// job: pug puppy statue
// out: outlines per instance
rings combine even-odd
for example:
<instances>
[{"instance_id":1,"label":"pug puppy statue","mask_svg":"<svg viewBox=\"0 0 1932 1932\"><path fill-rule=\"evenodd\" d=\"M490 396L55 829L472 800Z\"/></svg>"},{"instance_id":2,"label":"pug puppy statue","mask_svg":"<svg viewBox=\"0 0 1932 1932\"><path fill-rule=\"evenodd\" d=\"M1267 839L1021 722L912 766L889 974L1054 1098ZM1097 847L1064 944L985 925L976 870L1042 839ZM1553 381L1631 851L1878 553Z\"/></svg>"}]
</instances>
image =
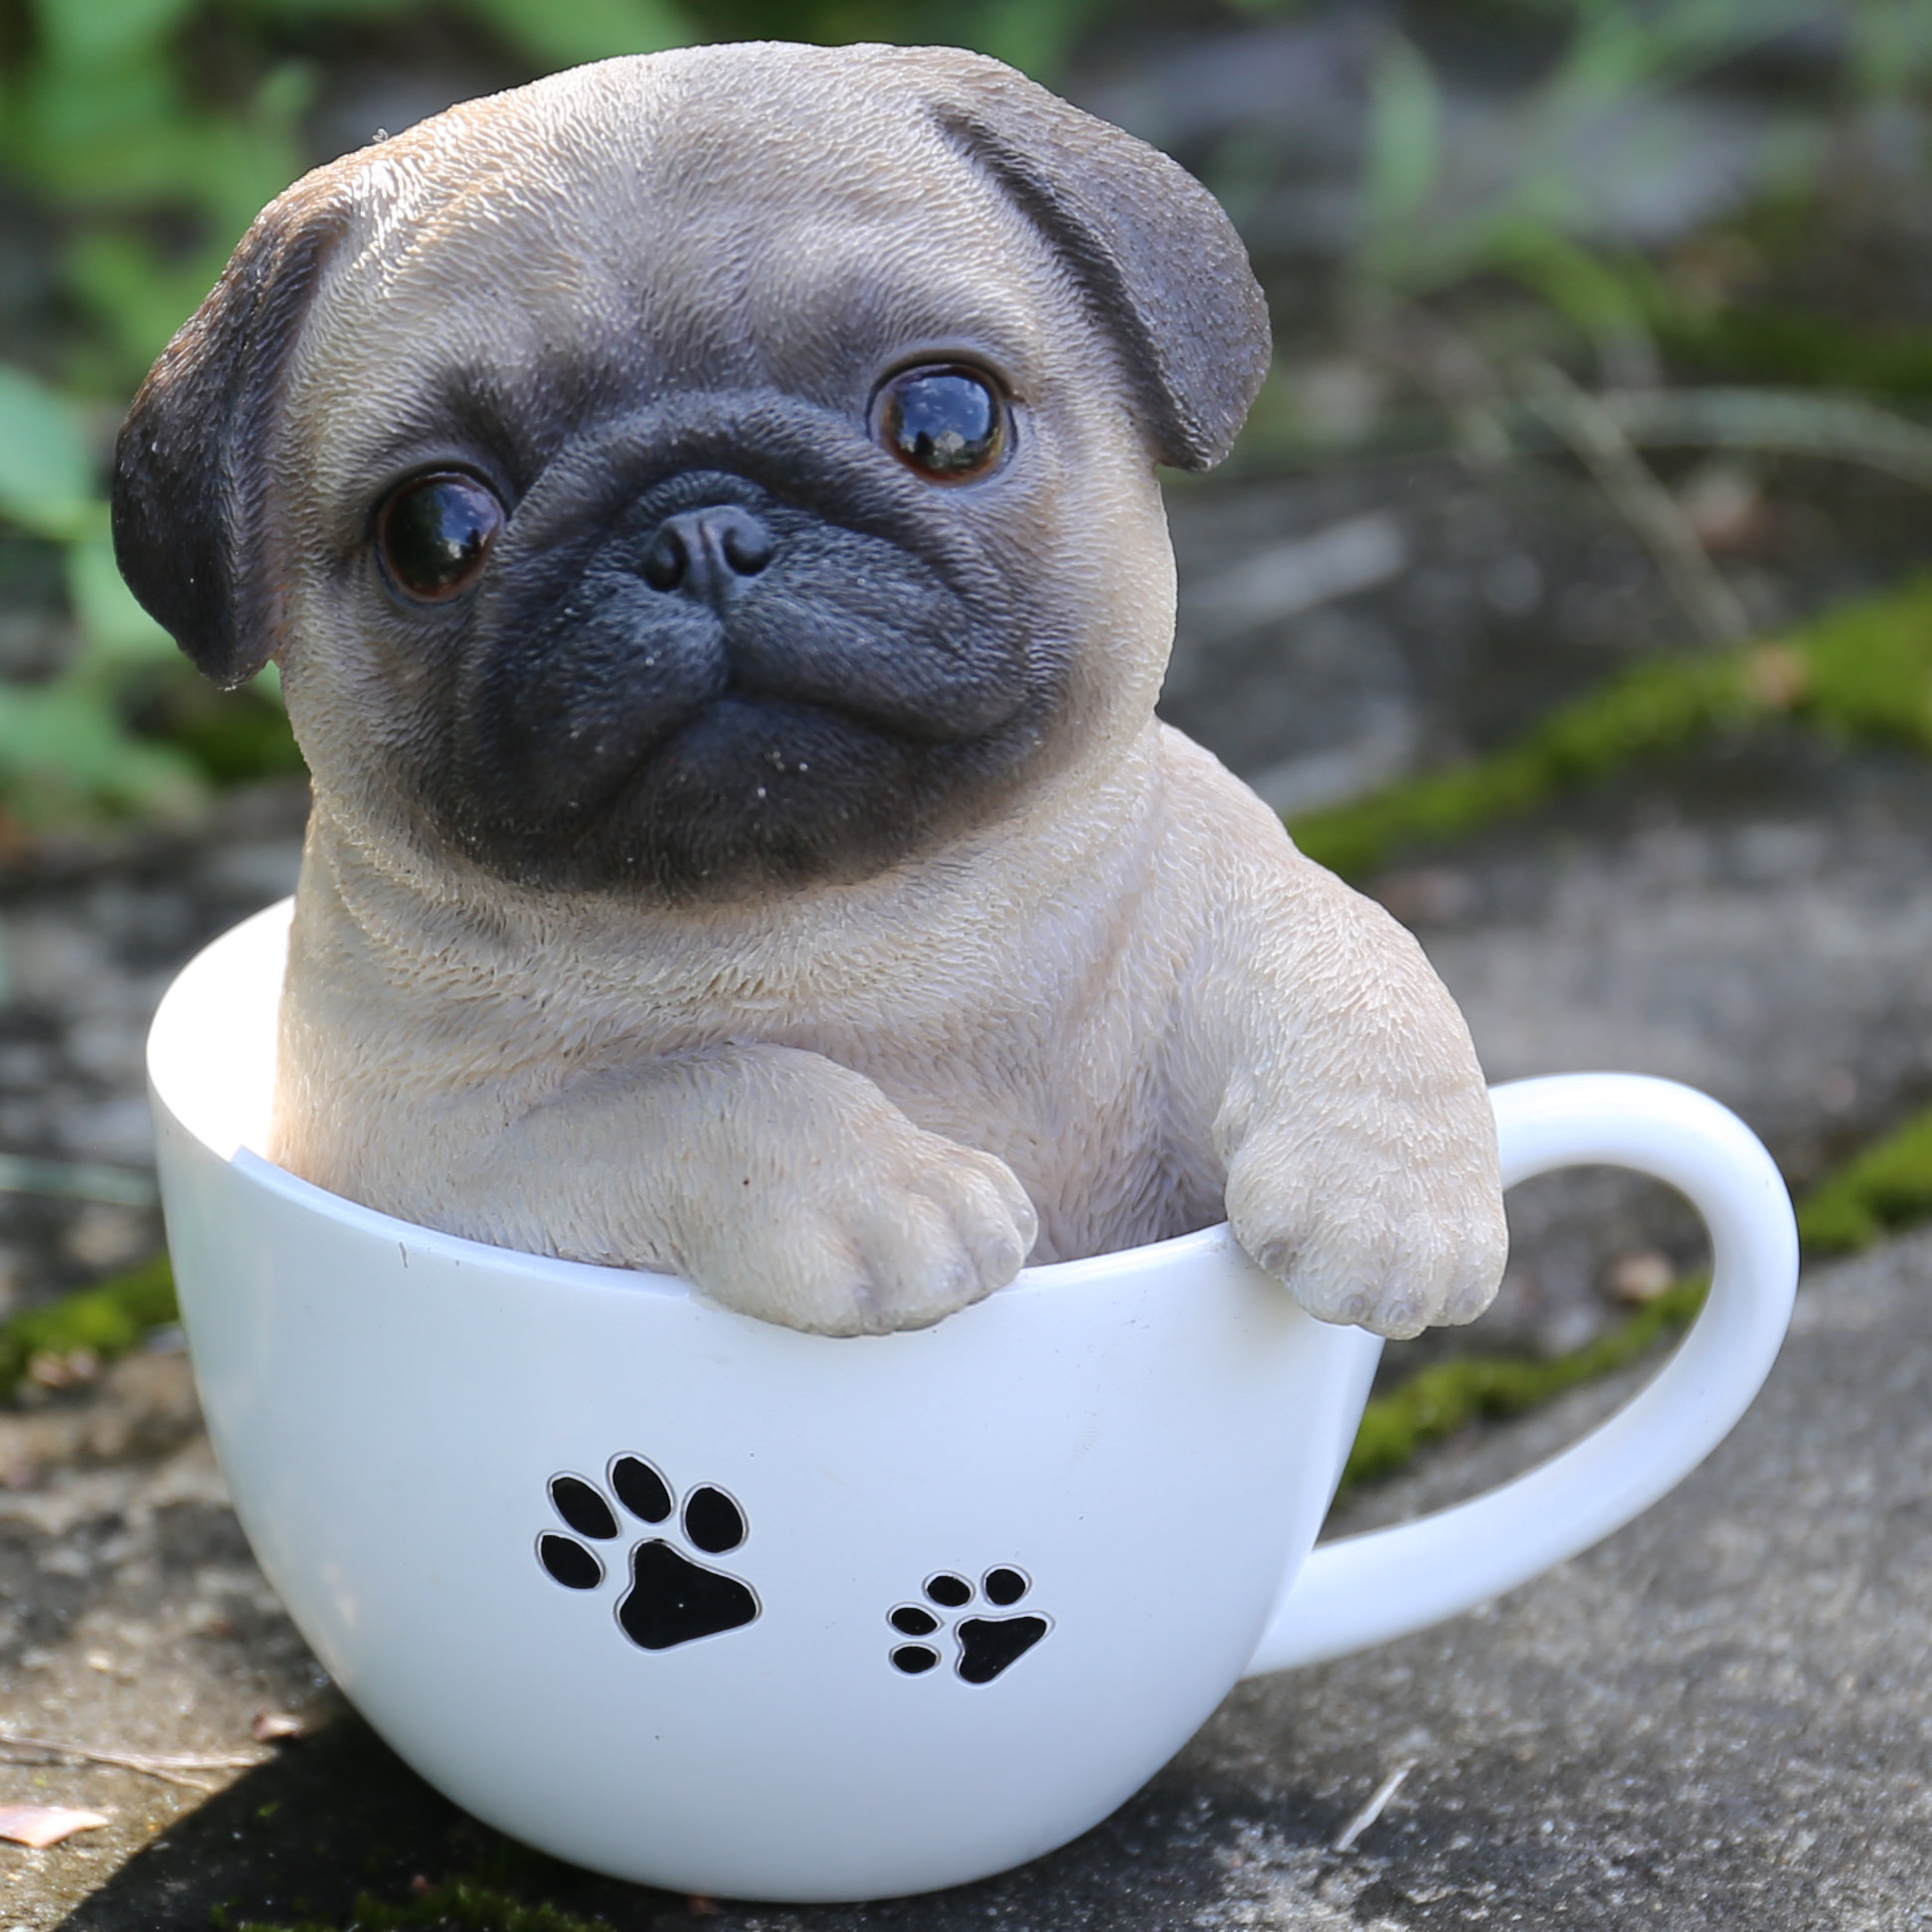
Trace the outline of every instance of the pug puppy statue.
<instances>
[{"instance_id":1,"label":"pug puppy statue","mask_svg":"<svg viewBox=\"0 0 1932 1932\"><path fill-rule=\"evenodd\" d=\"M1227 452L1269 361L1265 307L1235 233L1209 194L1165 157L986 59L945 49L737 45L611 61L467 104L309 174L265 210L140 391L119 442L113 528L127 582L205 673L232 687L274 659L315 790L283 996L272 1157L322 1187L406 1219L513 1248L683 1276L728 1309L831 1335L920 1327L988 1295L1027 1262L1093 1255L1229 1219L1242 1248L1317 1317L1400 1336L1483 1310L1505 1250L1493 1120L1465 1023L1406 932L1297 852L1274 813L1153 712L1171 639L1175 585L1154 465L1206 468Z\"/></svg>"}]
</instances>

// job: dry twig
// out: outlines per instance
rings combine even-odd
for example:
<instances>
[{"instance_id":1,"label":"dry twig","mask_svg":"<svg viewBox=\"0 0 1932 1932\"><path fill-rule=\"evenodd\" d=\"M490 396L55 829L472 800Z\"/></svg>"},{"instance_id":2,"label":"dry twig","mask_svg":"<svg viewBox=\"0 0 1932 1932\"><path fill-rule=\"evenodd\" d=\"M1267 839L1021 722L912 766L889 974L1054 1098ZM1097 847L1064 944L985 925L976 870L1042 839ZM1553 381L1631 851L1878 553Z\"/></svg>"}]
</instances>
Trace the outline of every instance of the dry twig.
<instances>
[{"instance_id":1,"label":"dry twig","mask_svg":"<svg viewBox=\"0 0 1932 1932\"><path fill-rule=\"evenodd\" d=\"M43 1738L0 1729L0 1747L10 1751L25 1751L125 1769L206 1793L220 1787L192 1774L253 1768L268 1761L272 1754L263 1752L207 1754L160 1754L96 1748L69 1740Z\"/></svg>"},{"instance_id":2,"label":"dry twig","mask_svg":"<svg viewBox=\"0 0 1932 1932\"><path fill-rule=\"evenodd\" d=\"M1750 620L1739 599L1712 562L1674 498L1638 455L1619 418L1552 364L1539 361L1529 371L1528 405L1575 451L1607 497L1645 544L1681 607L1707 642L1738 642L1750 633Z\"/></svg>"},{"instance_id":3,"label":"dry twig","mask_svg":"<svg viewBox=\"0 0 1932 1932\"><path fill-rule=\"evenodd\" d=\"M1849 462L1878 470L1920 488L1932 488L1932 430L1898 413L1855 398L1762 389L1716 388L1711 389L1608 392L1596 398L1597 405L1630 442L1650 447L1690 446L1803 456Z\"/></svg>"},{"instance_id":4,"label":"dry twig","mask_svg":"<svg viewBox=\"0 0 1932 1932\"><path fill-rule=\"evenodd\" d=\"M1360 1838L1380 1817L1414 1767L1412 1760L1400 1765L1386 1777L1360 1809L1349 1819L1333 1842L1331 1849L1336 1852L1349 1852Z\"/></svg>"}]
</instances>

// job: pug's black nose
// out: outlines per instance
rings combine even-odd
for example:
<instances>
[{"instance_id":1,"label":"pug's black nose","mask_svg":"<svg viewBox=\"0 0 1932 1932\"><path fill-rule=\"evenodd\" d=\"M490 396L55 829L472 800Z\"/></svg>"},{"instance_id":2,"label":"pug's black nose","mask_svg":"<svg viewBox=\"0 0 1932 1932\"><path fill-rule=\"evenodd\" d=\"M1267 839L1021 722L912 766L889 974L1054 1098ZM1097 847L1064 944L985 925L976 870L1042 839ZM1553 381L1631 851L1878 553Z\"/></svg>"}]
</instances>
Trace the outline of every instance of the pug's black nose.
<instances>
[{"instance_id":1,"label":"pug's black nose","mask_svg":"<svg viewBox=\"0 0 1932 1932\"><path fill-rule=\"evenodd\" d=\"M716 604L742 581L756 576L771 563L775 547L771 533L758 517L742 506L729 504L698 508L668 517L659 527L644 553L640 573L651 588L666 594L677 590L695 599Z\"/></svg>"}]
</instances>

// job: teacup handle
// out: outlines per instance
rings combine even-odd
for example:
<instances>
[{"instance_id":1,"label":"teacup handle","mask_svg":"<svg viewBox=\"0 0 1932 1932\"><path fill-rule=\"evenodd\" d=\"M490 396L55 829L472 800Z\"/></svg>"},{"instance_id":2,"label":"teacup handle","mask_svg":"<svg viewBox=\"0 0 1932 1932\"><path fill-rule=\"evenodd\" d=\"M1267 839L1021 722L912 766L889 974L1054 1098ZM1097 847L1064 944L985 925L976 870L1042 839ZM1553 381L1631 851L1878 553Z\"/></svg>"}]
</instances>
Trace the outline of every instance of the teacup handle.
<instances>
[{"instance_id":1,"label":"teacup handle","mask_svg":"<svg viewBox=\"0 0 1932 1932\"><path fill-rule=\"evenodd\" d=\"M1318 1546L1309 1557L1260 1641L1247 1675L1316 1663L1413 1632L1494 1597L1595 1543L1662 1497L1708 1454L1739 1419L1768 1374L1789 1323L1798 1270L1797 1229L1786 1187L1763 1145L1733 1114L1706 1096L1673 1082L1632 1075L1582 1074L1521 1081L1493 1090L1505 1187L1544 1171L1577 1164L1614 1164L1655 1176L1683 1191L1708 1225L1714 1274L1707 1302L1673 1356L1638 1395L1568 1450L1500 1488L1411 1522Z\"/></svg>"}]
</instances>

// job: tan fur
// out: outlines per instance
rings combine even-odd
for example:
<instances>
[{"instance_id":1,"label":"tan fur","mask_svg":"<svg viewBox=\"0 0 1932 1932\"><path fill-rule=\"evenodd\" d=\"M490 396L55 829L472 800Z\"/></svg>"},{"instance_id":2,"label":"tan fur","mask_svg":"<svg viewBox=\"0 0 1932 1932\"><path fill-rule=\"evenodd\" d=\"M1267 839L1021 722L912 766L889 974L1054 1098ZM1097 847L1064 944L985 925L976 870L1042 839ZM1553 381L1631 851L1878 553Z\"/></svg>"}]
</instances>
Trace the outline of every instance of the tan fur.
<instances>
[{"instance_id":1,"label":"tan fur","mask_svg":"<svg viewBox=\"0 0 1932 1932\"><path fill-rule=\"evenodd\" d=\"M1229 1217L1243 1246L1317 1315L1397 1335L1476 1316L1493 1295L1503 1252L1493 1128L1466 1027L1412 940L1381 912L1299 855L1273 815L1216 762L1152 718L1173 624L1172 557L1144 437L1125 403L1122 352L1024 214L905 110L906 77L983 83L988 64L959 54L731 49L607 64L461 108L331 170L322 184L346 222L286 372L269 493L289 537L280 662L316 790L284 1001L273 1156L318 1183L403 1217L518 1248L682 1274L732 1309L838 1334L926 1324L1001 1286L1023 1264L1126 1247ZM994 813L872 877L730 903L666 906L525 889L425 844L388 776L411 714L408 667L358 620L339 568L364 539L371 474L440 371L467 360L533 383L560 344L595 364L635 335L639 284L654 333L682 342L717 387L774 382L802 391L844 354L856 303L895 356L966 343L1006 368L1027 416L1000 512L1031 622L1079 641L1076 674L1048 749Z\"/></svg>"}]
</instances>

